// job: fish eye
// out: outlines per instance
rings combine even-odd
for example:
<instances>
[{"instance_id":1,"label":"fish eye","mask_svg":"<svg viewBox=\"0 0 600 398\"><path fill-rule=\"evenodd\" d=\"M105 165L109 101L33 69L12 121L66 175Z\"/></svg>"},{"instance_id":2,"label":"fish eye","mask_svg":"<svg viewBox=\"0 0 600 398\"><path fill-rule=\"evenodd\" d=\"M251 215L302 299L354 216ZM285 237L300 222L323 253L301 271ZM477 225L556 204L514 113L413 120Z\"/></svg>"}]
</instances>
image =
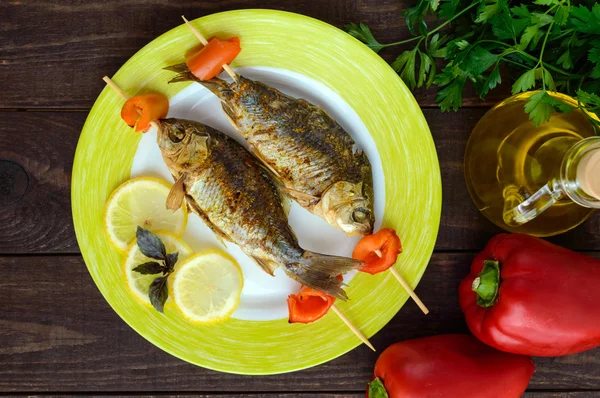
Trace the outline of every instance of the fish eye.
<instances>
[{"instance_id":1,"label":"fish eye","mask_svg":"<svg viewBox=\"0 0 600 398\"><path fill-rule=\"evenodd\" d=\"M185 135L185 132L177 127L169 132L169 139L174 143L178 143L182 141Z\"/></svg>"},{"instance_id":2,"label":"fish eye","mask_svg":"<svg viewBox=\"0 0 600 398\"><path fill-rule=\"evenodd\" d=\"M368 210L362 207L359 207L353 211L352 216L353 221L359 223L364 221L368 216Z\"/></svg>"}]
</instances>

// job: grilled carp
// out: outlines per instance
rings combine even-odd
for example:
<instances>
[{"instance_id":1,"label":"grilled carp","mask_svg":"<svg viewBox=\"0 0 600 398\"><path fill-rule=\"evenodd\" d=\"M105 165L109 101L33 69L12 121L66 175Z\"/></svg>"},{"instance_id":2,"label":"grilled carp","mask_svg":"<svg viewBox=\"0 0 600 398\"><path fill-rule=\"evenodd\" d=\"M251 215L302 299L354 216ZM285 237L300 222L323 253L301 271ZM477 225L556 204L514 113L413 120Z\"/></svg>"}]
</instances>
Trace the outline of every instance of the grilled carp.
<instances>
[{"instance_id":1,"label":"grilled carp","mask_svg":"<svg viewBox=\"0 0 600 398\"><path fill-rule=\"evenodd\" d=\"M252 152L274 173L288 195L309 211L324 218L328 223L342 230L348 235L371 234L374 226L372 172L370 163L365 153L354 151L355 142L341 126L323 109L304 100L291 97L268 85L239 76L238 81L231 84L217 78L200 82L183 64L165 68L179 73L171 82L196 81L205 86L221 99L223 109L236 129L247 141Z\"/></svg>"},{"instance_id":2,"label":"grilled carp","mask_svg":"<svg viewBox=\"0 0 600 398\"><path fill-rule=\"evenodd\" d=\"M237 244L267 272L272 275L275 269L281 265L289 277L303 284L345 300L346 296L336 276L359 266L361 262L348 258L313 253L302 249L289 225L279 192L269 176L270 172L250 153L237 142L226 135L198 122L180 119L161 119L159 123L158 142L164 160L176 182L167 198L167 208L178 209L185 199L189 209L196 214L221 238Z\"/></svg>"}]
</instances>

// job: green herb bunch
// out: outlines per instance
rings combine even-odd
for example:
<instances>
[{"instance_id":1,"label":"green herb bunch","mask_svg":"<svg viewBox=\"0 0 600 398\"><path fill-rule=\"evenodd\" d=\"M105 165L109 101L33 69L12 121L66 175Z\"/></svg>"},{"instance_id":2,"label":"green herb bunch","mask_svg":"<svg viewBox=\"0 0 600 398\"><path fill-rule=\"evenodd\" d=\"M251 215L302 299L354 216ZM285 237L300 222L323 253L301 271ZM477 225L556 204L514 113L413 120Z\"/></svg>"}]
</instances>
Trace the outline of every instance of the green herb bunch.
<instances>
[{"instance_id":1,"label":"green herb bunch","mask_svg":"<svg viewBox=\"0 0 600 398\"><path fill-rule=\"evenodd\" d=\"M141 264L132 269L134 271L143 274L163 274L153 280L149 288L148 294L151 303L156 310L163 313L165 303L168 298L168 286L167 281L169 276L173 271L178 259L178 252L167 254L165 246L161 239L150 231L138 226L136 233L137 244L140 250L145 256L159 261L152 261Z\"/></svg>"},{"instance_id":2,"label":"green herb bunch","mask_svg":"<svg viewBox=\"0 0 600 398\"><path fill-rule=\"evenodd\" d=\"M376 40L368 27L363 24L350 24L345 27L348 33L362 41L377 53L385 48L415 42L414 48L403 51L391 65L410 88L437 85L436 101L443 111L458 109L462 104L465 85L470 82L482 99L502 81L501 66L506 68L515 79L511 89L514 94L536 89L542 90L531 96L524 107L530 119L537 125L549 120L552 111L568 112L576 107L551 96L548 92L557 91L577 98L578 107L593 113L600 111L600 11L600 5L596 1L540 0L520 2L505 0L419 0L416 6L404 11L407 27L414 37L396 43L382 44ZM590 118L596 128L600 127L600 121ZM443 64L441 71L436 67Z\"/></svg>"}]
</instances>

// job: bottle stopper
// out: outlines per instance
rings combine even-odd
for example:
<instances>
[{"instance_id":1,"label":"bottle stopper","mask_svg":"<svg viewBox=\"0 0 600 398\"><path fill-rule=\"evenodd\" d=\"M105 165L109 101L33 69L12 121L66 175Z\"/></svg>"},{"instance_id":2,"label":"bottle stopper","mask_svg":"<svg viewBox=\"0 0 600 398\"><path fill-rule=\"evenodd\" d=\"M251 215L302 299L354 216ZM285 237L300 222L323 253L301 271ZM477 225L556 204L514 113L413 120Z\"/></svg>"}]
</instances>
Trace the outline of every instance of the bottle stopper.
<instances>
[{"instance_id":1,"label":"bottle stopper","mask_svg":"<svg viewBox=\"0 0 600 398\"><path fill-rule=\"evenodd\" d=\"M577 170L577 181L581 189L587 194L597 200L600 200L600 148L594 149L585 154L579 163Z\"/></svg>"}]
</instances>

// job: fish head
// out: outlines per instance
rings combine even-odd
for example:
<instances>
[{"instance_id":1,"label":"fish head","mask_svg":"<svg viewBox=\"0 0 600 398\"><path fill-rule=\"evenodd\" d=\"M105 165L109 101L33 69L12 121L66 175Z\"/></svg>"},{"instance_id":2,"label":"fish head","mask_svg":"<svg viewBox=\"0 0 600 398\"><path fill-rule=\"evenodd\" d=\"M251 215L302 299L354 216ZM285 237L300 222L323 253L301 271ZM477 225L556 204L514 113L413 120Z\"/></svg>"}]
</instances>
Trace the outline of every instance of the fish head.
<instances>
[{"instance_id":1,"label":"fish head","mask_svg":"<svg viewBox=\"0 0 600 398\"><path fill-rule=\"evenodd\" d=\"M344 181L340 181L335 183L322 195L321 199L315 206L314 212L324 218L328 223L337 227L350 236L359 235L366 235L373 232L374 222L374 216L372 208L372 195L363 182L353 183Z\"/></svg>"},{"instance_id":2,"label":"fish head","mask_svg":"<svg viewBox=\"0 0 600 398\"><path fill-rule=\"evenodd\" d=\"M168 119L161 119L158 121L159 129L157 136L157 142L169 169L187 168L191 165L202 165L208 156L209 135L208 128L201 123L189 120L173 118Z\"/></svg>"}]
</instances>

